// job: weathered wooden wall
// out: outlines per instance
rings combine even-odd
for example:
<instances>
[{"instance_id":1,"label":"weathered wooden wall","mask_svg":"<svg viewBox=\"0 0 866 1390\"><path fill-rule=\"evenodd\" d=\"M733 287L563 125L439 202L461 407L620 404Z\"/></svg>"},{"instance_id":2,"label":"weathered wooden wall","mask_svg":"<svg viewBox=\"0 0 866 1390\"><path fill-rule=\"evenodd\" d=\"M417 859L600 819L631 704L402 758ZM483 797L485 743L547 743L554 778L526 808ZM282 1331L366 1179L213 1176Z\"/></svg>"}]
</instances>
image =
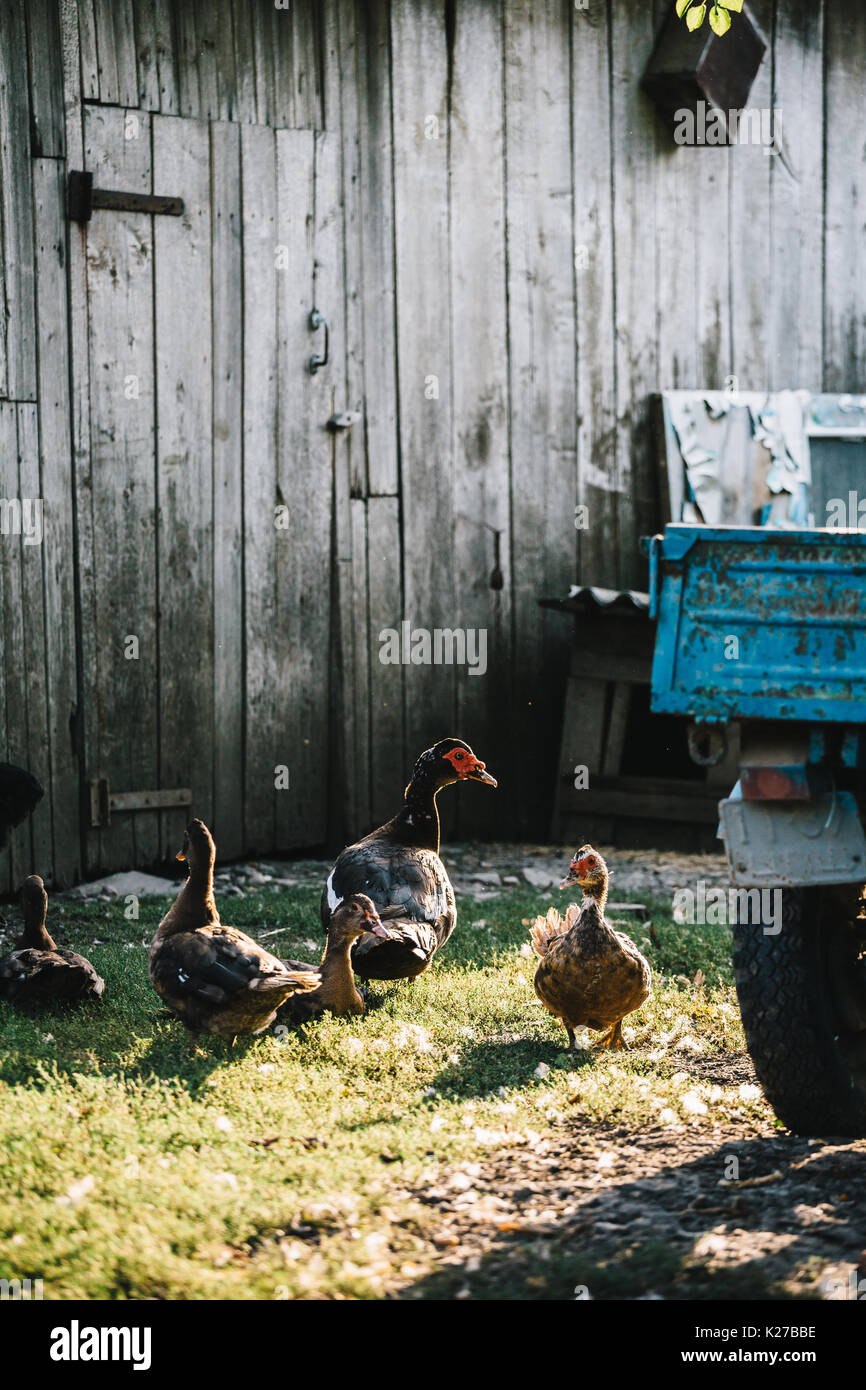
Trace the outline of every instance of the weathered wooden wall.
<instances>
[{"instance_id":1,"label":"weathered wooden wall","mask_svg":"<svg viewBox=\"0 0 866 1390\"><path fill-rule=\"evenodd\" d=\"M620 587L643 583L636 539L656 525L657 503L646 396L661 387L792 386L862 391L866 377L864 90L866 19L859 6L813 0L752 0L771 45L750 104L779 106L792 173L758 147L676 148L637 85L667 2L538 0L293 0L289 9L248 0L0 0L0 497L42 496L46 537L39 547L0 535L0 609L3 615L0 752L42 775L51 794L0 862L0 889L35 866L67 882L81 867L151 861L172 848L183 812L119 817L108 832L81 832L79 793L90 778L107 774L116 788L192 786L196 811L214 822L223 853L309 844L361 831L393 808L415 754L443 732L460 732L502 779L499 794L473 786L442 799L449 832L543 835L550 809L571 624L535 602L578 581ZM379 632L407 618L416 626L487 629L489 670L381 665ZM64 220L65 171L88 167L102 185L181 194L184 219L98 213L85 233ZM302 364L320 344L305 322L314 302L331 320L332 367L312 378ZM359 410L362 423L334 437L322 427L333 410ZM273 529L273 508L285 502L292 518L289 538ZM290 766L291 791L274 792L274 765ZM139 635L139 661L123 659L124 636ZM575 503L589 506L589 530L574 530ZM497 537L503 586L490 587Z\"/></svg>"}]
</instances>

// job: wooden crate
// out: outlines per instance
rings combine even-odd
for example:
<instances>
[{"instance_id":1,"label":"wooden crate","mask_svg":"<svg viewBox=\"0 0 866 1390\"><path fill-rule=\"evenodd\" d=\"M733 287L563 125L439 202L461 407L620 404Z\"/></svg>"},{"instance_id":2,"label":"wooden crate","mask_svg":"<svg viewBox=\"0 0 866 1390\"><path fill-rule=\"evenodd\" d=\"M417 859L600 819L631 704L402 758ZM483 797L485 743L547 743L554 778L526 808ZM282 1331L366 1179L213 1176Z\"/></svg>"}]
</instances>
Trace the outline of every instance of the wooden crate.
<instances>
[{"instance_id":1,"label":"wooden crate","mask_svg":"<svg viewBox=\"0 0 866 1390\"><path fill-rule=\"evenodd\" d=\"M737 776L737 732L732 730L727 756L718 766L697 771L687 760L685 722L648 718L649 739L659 739L649 761L657 763L651 775L633 775L624 763L627 741L634 733L635 718L643 722L650 682L655 630L643 595L611 595L601 602L593 596L606 591L581 590L565 600L544 603L574 615L574 635L564 709L551 837L557 843L595 842L701 850L715 847L719 799L728 793ZM581 768L585 768L589 785L575 786ZM687 775L670 775L671 760L680 774L685 766ZM677 741L673 750L666 747L665 738Z\"/></svg>"}]
</instances>

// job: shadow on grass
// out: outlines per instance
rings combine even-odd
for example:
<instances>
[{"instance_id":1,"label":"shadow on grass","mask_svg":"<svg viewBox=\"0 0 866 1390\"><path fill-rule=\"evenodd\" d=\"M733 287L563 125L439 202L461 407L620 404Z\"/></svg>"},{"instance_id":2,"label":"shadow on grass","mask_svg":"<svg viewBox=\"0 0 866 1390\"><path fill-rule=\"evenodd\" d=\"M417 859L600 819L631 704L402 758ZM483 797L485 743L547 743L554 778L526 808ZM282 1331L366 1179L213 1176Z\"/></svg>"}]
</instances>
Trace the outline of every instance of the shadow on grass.
<instances>
[{"instance_id":1,"label":"shadow on grass","mask_svg":"<svg viewBox=\"0 0 866 1390\"><path fill-rule=\"evenodd\" d=\"M0 1060L0 1080L10 1085L25 1085L40 1089L50 1087L55 1076L115 1076L124 1081L173 1080L195 1095L215 1069L242 1056L257 1039L239 1039L233 1047L220 1038L203 1035L199 1052L194 1051L190 1035L182 1024L165 1017L157 1002L135 1012L131 1019L117 1013L109 1014L107 1001L92 1004L44 1006L23 1011L0 1004L0 1032L3 1036L4 1052Z\"/></svg>"},{"instance_id":2,"label":"shadow on grass","mask_svg":"<svg viewBox=\"0 0 866 1390\"><path fill-rule=\"evenodd\" d=\"M537 1208L554 1208L542 1223L523 1219L519 1210L499 1223L482 1224L472 1218L471 1209L452 1213L456 1221L446 1229L459 1240L459 1251L400 1293L402 1299L571 1300L579 1297L603 1300L658 1298L677 1300L812 1300L822 1297L809 1271L839 1258L855 1258L861 1244L858 1213L866 1196L866 1174L859 1153L850 1152L842 1169L832 1139L823 1153L807 1140L788 1136L732 1137L696 1156L677 1158L674 1137L649 1133L646 1151L674 1149L670 1161L644 1168L633 1180L586 1189L598 1156L593 1153L594 1131L586 1131L584 1150L573 1153L561 1146L550 1159L555 1178L544 1195L533 1192L530 1200ZM513 1153L474 1180L483 1191L514 1190L523 1177L538 1179L541 1172ZM788 1168L783 1180L753 1189L719 1192L719 1177L734 1151L744 1173L765 1173ZM721 1255L695 1254L696 1241L710 1230ZM821 1203L829 1221L818 1225L808 1220L808 1211ZM783 1234L791 1238L782 1244L772 1238Z\"/></svg>"},{"instance_id":3,"label":"shadow on grass","mask_svg":"<svg viewBox=\"0 0 866 1390\"><path fill-rule=\"evenodd\" d=\"M490 1040L461 1044L459 1060L442 1068L432 1083L440 1094L450 1099L483 1098L498 1094L499 1089L532 1088L534 1080L542 1080L536 1075L540 1062L552 1068L578 1072L597 1063L598 1055L588 1050L569 1051L564 1048L554 1051L547 1039Z\"/></svg>"}]
</instances>

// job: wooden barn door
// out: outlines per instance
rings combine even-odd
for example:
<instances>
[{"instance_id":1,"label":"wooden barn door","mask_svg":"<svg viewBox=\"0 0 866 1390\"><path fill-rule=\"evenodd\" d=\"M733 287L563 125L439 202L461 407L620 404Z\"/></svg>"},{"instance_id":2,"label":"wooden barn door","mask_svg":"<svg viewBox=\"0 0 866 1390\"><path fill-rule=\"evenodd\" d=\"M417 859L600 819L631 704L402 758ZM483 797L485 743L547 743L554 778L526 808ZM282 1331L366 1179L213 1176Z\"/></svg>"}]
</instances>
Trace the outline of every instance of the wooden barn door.
<instances>
[{"instance_id":1,"label":"wooden barn door","mask_svg":"<svg viewBox=\"0 0 866 1390\"><path fill-rule=\"evenodd\" d=\"M324 332L311 331L311 309L336 317L340 268L335 167L323 134L160 116L94 104L85 111L85 162L97 188L182 197L182 217L100 208L75 234L84 287L76 306L86 317L86 348L75 365L77 398L89 409L89 447L77 464L84 739L89 871L143 866L175 853L190 814L207 820L223 858L324 840L327 778L332 437L325 424L335 408L328 369L310 373L309 358L322 353Z\"/></svg>"}]
</instances>

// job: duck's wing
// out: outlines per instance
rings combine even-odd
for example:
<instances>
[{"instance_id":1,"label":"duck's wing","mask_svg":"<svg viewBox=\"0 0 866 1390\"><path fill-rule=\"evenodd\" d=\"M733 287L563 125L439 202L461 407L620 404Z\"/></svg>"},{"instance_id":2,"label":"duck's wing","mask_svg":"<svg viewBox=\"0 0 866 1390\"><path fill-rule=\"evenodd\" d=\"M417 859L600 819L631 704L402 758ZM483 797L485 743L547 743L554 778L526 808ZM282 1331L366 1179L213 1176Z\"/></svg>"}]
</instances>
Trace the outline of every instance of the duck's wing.
<instances>
[{"instance_id":1,"label":"duck's wing","mask_svg":"<svg viewBox=\"0 0 866 1390\"><path fill-rule=\"evenodd\" d=\"M84 992L90 993L97 997L102 997L106 984L90 961L77 953L63 949L56 953L64 959L71 969L78 972L84 986Z\"/></svg>"},{"instance_id":2,"label":"duck's wing","mask_svg":"<svg viewBox=\"0 0 866 1390\"><path fill-rule=\"evenodd\" d=\"M396 908L399 916L411 921L428 924L441 931L443 920L454 913L454 898L452 886L439 856L433 850L421 850L374 842L350 847L340 855L326 883L322 900L322 919L326 928L334 909L345 897L362 892L371 898L380 914Z\"/></svg>"},{"instance_id":3,"label":"duck's wing","mask_svg":"<svg viewBox=\"0 0 866 1390\"><path fill-rule=\"evenodd\" d=\"M320 966L314 965L291 959L281 958L281 962L289 972L312 973L318 974L320 971Z\"/></svg>"},{"instance_id":4,"label":"duck's wing","mask_svg":"<svg viewBox=\"0 0 866 1390\"><path fill-rule=\"evenodd\" d=\"M44 794L44 789L38 779L24 769L5 762L0 762L0 849L6 844L10 830L19 824L30 815Z\"/></svg>"},{"instance_id":5,"label":"duck's wing","mask_svg":"<svg viewBox=\"0 0 866 1390\"><path fill-rule=\"evenodd\" d=\"M12 1001L59 999L74 1000L90 995L100 997L104 990L104 982L90 963L75 953L64 951L50 951L28 948L10 953L0 961L0 996Z\"/></svg>"},{"instance_id":6,"label":"duck's wing","mask_svg":"<svg viewBox=\"0 0 866 1390\"><path fill-rule=\"evenodd\" d=\"M430 962L440 943L435 927L429 923L397 918L386 910L379 915L388 922L389 939L384 939L367 932L359 938L353 949L352 964L357 976L367 979L391 980L413 978L422 972Z\"/></svg>"},{"instance_id":7,"label":"duck's wing","mask_svg":"<svg viewBox=\"0 0 866 1390\"><path fill-rule=\"evenodd\" d=\"M319 981L307 972L287 970L283 963L243 934L231 928L213 926L165 938L151 966L152 978L160 991L179 999L194 998L217 1005L228 1003L246 991L263 992L282 989L288 994L294 989L314 989Z\"/></svg>"},{"instance_id":8,"label":"duck's wing","mask_svg":"<svg viewBox=\"0 0 866 1390\"><path fill-rule=\"evenodd\" d=\"M394 875L391 859L377 843L360 842L343 850L337 859L323 889L321 904L321 917L323 928L327 932L332 912L348 896L360 892L370 897L378 909L386 907L391 900L390 896Z\"/></svg>"}]
</instances>

